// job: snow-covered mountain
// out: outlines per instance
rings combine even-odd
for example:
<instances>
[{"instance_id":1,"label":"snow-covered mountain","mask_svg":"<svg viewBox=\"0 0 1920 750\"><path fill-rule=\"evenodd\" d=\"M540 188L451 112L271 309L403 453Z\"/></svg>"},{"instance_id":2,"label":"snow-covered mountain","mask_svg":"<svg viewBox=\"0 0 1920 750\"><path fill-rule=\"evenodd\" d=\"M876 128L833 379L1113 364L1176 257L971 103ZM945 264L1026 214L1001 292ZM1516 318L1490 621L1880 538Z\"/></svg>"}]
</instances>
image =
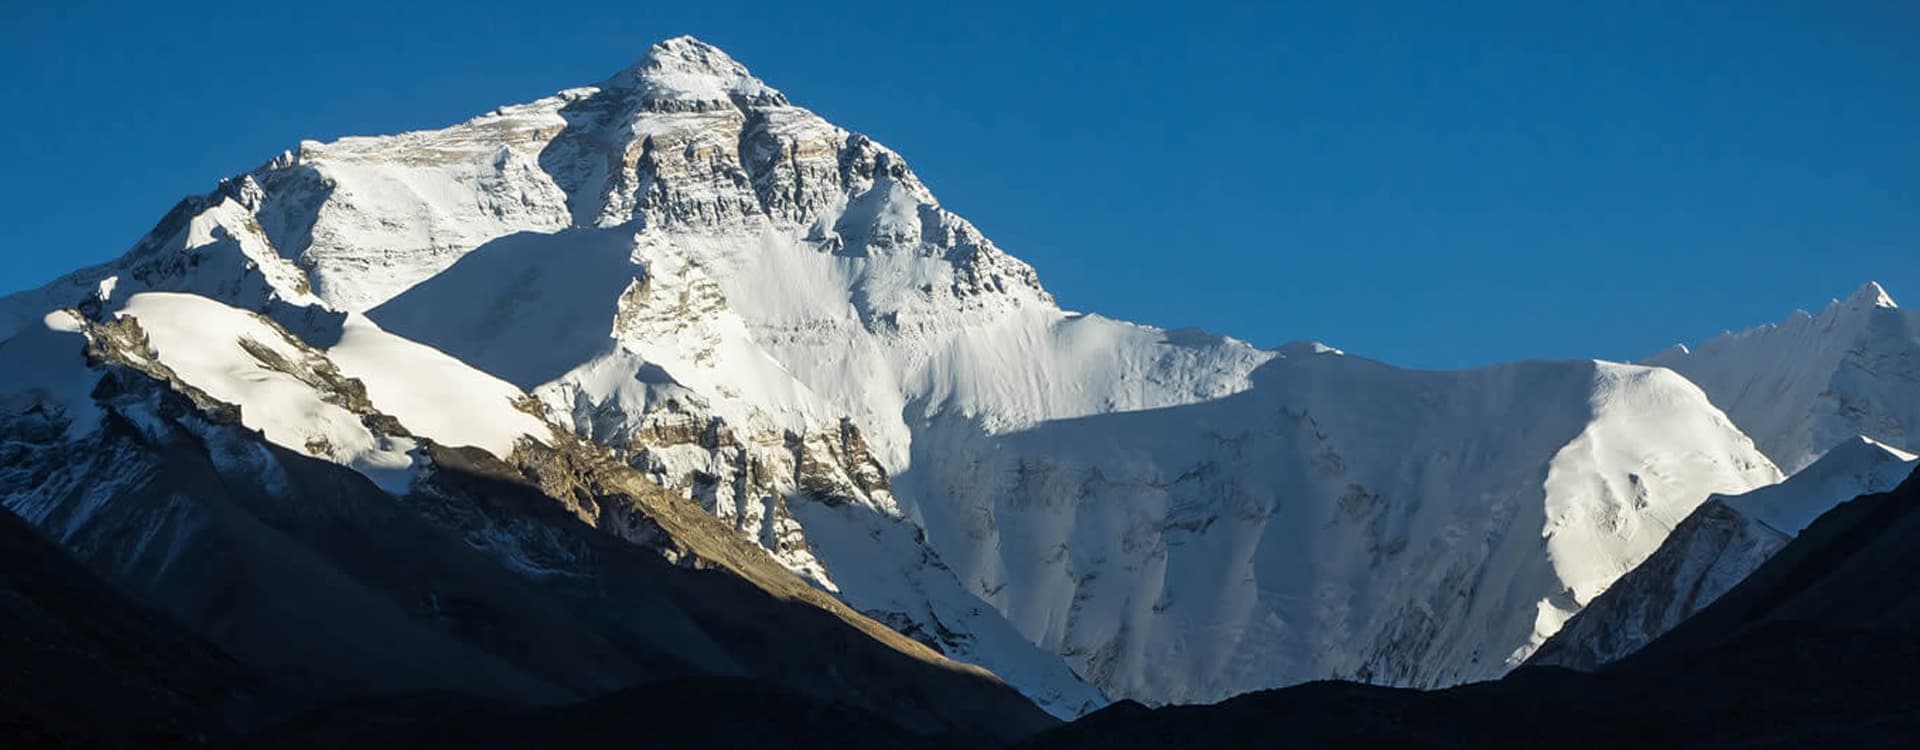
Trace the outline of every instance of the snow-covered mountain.
<instances>
[{"instance_id":1,"label":"snow-covered mountain","mask_svg":"<svg viewBox=\"0 0 1920 750\"><path fill-rule=\"evenodd\" d=\"M1836 300L1816 316L1798 311L1782 322L1714 338L1693 349L1678 345L1649 359L1647 363L1672 368L1696 382L1780 466L1794 472L1786 482L1738 496L1716 498L1700 506L1645 563L1625 577L1544 646L1533 662L1587 668L1602 665L1634 652L1711 603L1766 561L1823 511L1857 496L1890 490L1914 471L1913 441L1920 430L1920 314L1901 310L1882 286L1869 281L1845 300Z\"/></svg>"},{"instance_id":2,"label":"snow-covered mountain","mask_svg":"<svg viewBox=\"0 0 1920 750\"><path fill-rule=\"evenodd\" d=\"M1194 330L1161 330L1060 309L1031 270L939 203L898 154L796 106L715 47L685 37L656 45L638 64L604 81L434 131L309 143L176 208L124 257L0 301L0 338L115 314L138 321L157 344L211 326L241 349L167 365L218 400L269 404L238 417L273 443L357 469L394 493L419 482L415 436L494 451L547 439L533 424L547 419L700 506L821 589L949 656L990 668L1057 715L1076 715L1115 697L1187 702L1329 676L1432 686L1500 675L1645 556L1708 495L1738 493L1779 480L1775 466L1692 383L1660 368L1592 362L1530 362L1462 372L1405 371L1309 343L1268 350ZM280 376L360 381L367 401L409 428L395 433L324 397L279 396ZM92 402L43 379L42 393L83 413ZM200 318L213 304L261 316ZM280 349L267 320L307 348ZM496 402L517 392L531 396L509 415ZM416 373L463 372L431 388Z\"/></svg>"},{"instance_id":3,"label":"snow-covered mountain","mask_svg":"<svg viewBox=\"0 0 1920 750\"><path fill-rule=\"evenodd\" d=\"M426 347L387 334L355 315L284 306L279 320L188 293L142 292L117 304L53 311L0 345L0 503L127 592L177 620L253 675L234 686L247 696L220 710L237 729L343 699L424 692L510 710L597 698L635 684L692 678L753 681L777 698L786 693L860 707L912 732L961 731L1009 741L1051 721L1021 695L982 669L952 662L812 587L697 505L666 492L597 447L538 417L539 406L517 389Z\"/></svg>"},{"instance_id":4,"label":"snow-covered mountain","mask_svg":"<svg viewBox=\"0 0 1920 750\"><path fill-rule=\"evenodd\" d=\"M1251 389L1201 404L1064 419L995 435L956 416L938 416L916 441L914 466L895 483L905 492L948 501L922 504L930 539L964 578L1034 638L1070 656L1086 676L1117 694L1181 701L1209 700L1260 686L1338 676L1392 684L1434 686L1500 675L1642 557L1708 493L1769 483L1775 470L1688 382L1664 370L1600 363L1526 363L1455 373L1405 371L1313 346L1294 346L1252 374Z\"/></svg>"},{"instance_id":5,"label":"snow-covered mountain","mask_svg":"<svg viewBox=\"0 0 1920 750\"><path fill-rule=\"evenodd\" d=\"M1735 496L1713 498L1699 507L1666 538L1657 551L1591 603L1543 645L1528 663L1590 669L1616 661L1638 650L1708 606L1756 570L1824 512L1855 497L1893 490L1914 473L1920 458L1861 436L1828 449L1818 460L1781 483Z\"/></svg>"},{"instance_id":6,"label":"snow-covered mountain","mask_svg":"<svg viewBox=\"0 0 1920 750\"><path fill-rule=\"evenodd\" d=\"M1784 470L1792 473L1812 463L1825 450L1859 434L1907 451L1920 449L1920 364L1920 312L1901 310L1882 286L1870 281L1845 300L1836 300L1816 316L1797 311L1782 322L1714 338L1691 350L1679 345L1648 359L1646 363L1671 368L1693 380Z\"/></svg>"}]
</instances>

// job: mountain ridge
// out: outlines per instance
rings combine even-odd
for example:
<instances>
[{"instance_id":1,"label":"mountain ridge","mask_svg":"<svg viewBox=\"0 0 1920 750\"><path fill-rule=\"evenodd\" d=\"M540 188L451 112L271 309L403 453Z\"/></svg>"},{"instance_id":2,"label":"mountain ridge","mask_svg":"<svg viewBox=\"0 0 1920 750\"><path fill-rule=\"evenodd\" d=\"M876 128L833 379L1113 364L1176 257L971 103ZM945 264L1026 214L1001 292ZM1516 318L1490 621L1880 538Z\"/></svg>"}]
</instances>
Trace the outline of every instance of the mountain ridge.
<instances>
[{"instance_id":1,"label":"mountain ridge","mask_svg":"<svg viewBox=\"0 0 1920 750\"><path fill-rule=\"evenodd\" d=\"M1810 464L1828 448L1860 434L1911 451L1920 432L1920 402L1907 397L1920 382L1920 312L1901 310L1882 286L1870 280L1845 299L1837 299L1815 315L1798 310L1783 321L1714 337L1692 348L1678 345L1647 359L1643 363L1672 368L1698 384L1789 474Z\"/></svg>"},{"instance_id":2,"label":"mountain ridge","mask_svg":"<svg viewBox=\"0 0 1920 750\"><path fill-rule=\"evenodd\" d=\"M1657 368L1580 361L1523 363L1458 372L1401 370L1312 343L1264 350L1237 340L1062 311L1031 270L939 203L898 154L796 106L723 53L694 40L671 40L615 77L436 130L308 143L170 214L127 258L0 301L0 317L26 327L53 308L122 306L144 291L190 292L274 319L345 315L344 336L382 331L479 370L532 397L540 414L671 492L695 502L816 586L922 643L1005 676L1056 714L1072 717L1116 697L1191 701L1314 678L1365 676L1396 684L1433 685L1497 676L1642 557L1700 501L1776 481L1780 474L1706 392ZM1478 598L1465 604L1431 600L1430 573ZM486 444L484 437L447 419L444 443ZM1324 644L1313 660L1264 643ZM1196 647L1221 631L1246 647ZM379 361L359 372L379 400ZM1308 545L1295 538L1319 530L1335 541ZM1471 622L1443 616L1458 607L1481 613Z\"/></svg>"},{"instance_id":3,"label":"mountain ridge","mask_svg":"<svg viewBox=\"0 0 1920 750\"><path fill-rule=\"evenodd\" d=\"M1736 496L1716 496L1691 512L1644 562L1618 580L1544 644L1526 663L1591 670L1629 656L1712 604L1785 547L1821 514L1856 497L1894 490L1913 473L1920 458L1862 437L1846 441L1825 453L1819 460L1781 482Z\"/></svg>"}]
</instances>

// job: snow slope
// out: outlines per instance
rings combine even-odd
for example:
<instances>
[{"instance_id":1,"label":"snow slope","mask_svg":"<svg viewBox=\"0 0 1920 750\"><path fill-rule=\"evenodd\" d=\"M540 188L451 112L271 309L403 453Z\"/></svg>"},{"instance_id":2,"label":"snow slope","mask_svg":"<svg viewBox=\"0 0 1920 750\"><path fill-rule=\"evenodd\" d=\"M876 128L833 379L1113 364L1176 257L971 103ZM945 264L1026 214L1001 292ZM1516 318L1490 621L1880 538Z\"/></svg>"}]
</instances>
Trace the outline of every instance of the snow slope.
<instances>
[{"instance_id":1,"label":"snow slope","mask_svg":"<svg viewBox=\"0 0 1920 750\"><path fill-rule=\"evenodd\" d=\"M263 434L269 442L356 469L388 492L401 493L411 483L414 460L409 454L417 443L405 434L386 434L363 421L361 414L329 397L322 384L328 365L310 356L310 350L264 318L196 295L148 292L132 296L117 314L134 319L146 336L151 356L185 382L216 400L239 406L242 424Z\"/></svg>"},{"instance_id":2,"label":"snow slope","mask_svg":"<svg viewBox=\"0 0 1920 750\"><path fill-rule=\"evenodd\" d=\"M550 428L543 420L516 407L527 395L509 384L430 347L385 332L365 317L350 313L342 321L338 340L324 351L343 375L363 383L369 403L377 411L396 417L414 433L447 445L471 445L506 458L523 438L546 443Z\"/></svg>"},{"instance_id":3,"label":"snow slope","mask_svg":"<svg viewBox=\"0 0 1920 750\"><path fill-rule=\"evenodd\" d=\"M1920 312L1900 310L1880 284L1869 282L1845 300L1837 300L1815 316L1798 311L1782 322L1714 338L1691 350L1679 345L1648 359L1646 363L1672 368L1695 382L1783 469L1792 473L1812 463L1825 449L1861 434L1895 447L1920 451L1920 362Z\"/></svg>"},{"instance_id":4,"label":"snow slope","mask_svg":"<svg viewBox=\"0 0 1920 750\"><path fill-rule=\"evenodd\" d=\"M1913 474L1920 461L1916 456L1858 436L1835 446L1812 464L1781 483L1734 496L1716 497L1697 508L1647 560L1622 578L1554 635L1529 663L1592 669L1633 653L1710 604L1739 583L1826 511L1857 496L1889 491Z\"/></svg>"},{"instance_id":5,"label":"snow slope","mask_svg":"<svg viewBox=\"0 0 1920 750\"><path fill-rule=\"evenodd\" d=\"M552 427L515 405L527 396L510 385L428 347L388 334L361 316L336 314L314 307L276 309L301 335L273 319L194 294L144 291L93 311L106 329L126 336L129 355L157 374L237 412L238 421L273 444L355 469L391 493L406 492L415 468L416 435L450 445L472 445L506 458L520 440L549 441ZM86 359L89 323L75 310L59 310L0 344L0 388L11 406L23 410L29 402L50 406L68 417L68 429L76 437L97 428L98 411L91 393L99 379ZM383 422L382 417L399 419L407 429Z\"/></svg>"},{"instance_id":6,"label":"snow slope","mask_svg":"<svg viewBox=\"0 0 1920 750\"><path fill-rule=\"evenodd\" d=\"M1539 362L1452 373L1408 371L1301 345L1256 371L1248 392L1196 405L1091 416L990 436L957 415L938 419L915 441L916 462L896 486L945 503L922 502L929 537L964 580L1033 639L1062 653L1111 694L1184 702L1207 701L1259 687L1335 676L1396 684L1441 685L1499 675L1645 554L1707 493L1758 486L1778 475L1690 384L1666 371L1592 362Z\"/></svg>"},{"instance_id":7,"label":"snow slope","mask_svg":"<svg viewBox=\"0 0 1920 750\"><path fill-rule=\"evenodd\" d=\"M0 407L9 413L37 410L62 423L68 438L77 438L97 430L102 415L90 395L99 381L86 362L83 322L74 311L56 310L44 314L40 322L28 325L11 337L0 341Z\"/></svg>"},{"instance_id":8,"label":"snow slope","mask_svg":"<svg viewBox=\"0 0 1920 750\"><path fill-rule=\"evenodd\" d=\"M497 447L520 428L455 413L523 390L560 423L719 517L819 587L949 655L993 668L1058 715L1077 715L1113 697L1186 701L1336 675L1429 686L1500 674L1641 557L1709 493L1736 493L1777 480L1776 470L1693 386L1658 369L1585 362L1527 363L1459 373L1403 371L1309 343L1268 350L1196 330L1167 331L1059 309L1032 270L939 203L897 153L796 106L718 49L680 37L605 81L431 131L310 143L183 205L124 258L0 302L0 338L56 308L114 303L153 289L193 292L298 329L366 387L366 398L437 440ZM409 380L448 363L437 351L500 380L457 377L457 398ZM260 386L208 371L231 394ZM342 435L343 461L371 449ZM431 349L378 339L381 330Z\"/></svg>"}]
</instances>

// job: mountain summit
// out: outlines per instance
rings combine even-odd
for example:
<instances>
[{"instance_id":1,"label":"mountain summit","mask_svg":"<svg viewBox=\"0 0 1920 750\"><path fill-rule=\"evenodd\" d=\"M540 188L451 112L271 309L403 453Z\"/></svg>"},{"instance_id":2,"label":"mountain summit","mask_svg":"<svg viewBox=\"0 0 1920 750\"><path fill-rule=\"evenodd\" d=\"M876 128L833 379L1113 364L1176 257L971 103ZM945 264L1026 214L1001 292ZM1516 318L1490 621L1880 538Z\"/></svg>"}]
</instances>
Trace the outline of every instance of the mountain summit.
<instances>
[{"instance_id":1,"label":"mountain summit","mask_svg":"<svg viewBox=\"0 0 1920 750\"><path fill-rule=\"evenodd\" d=\"M1646 363L1671 368L1697 383L1780 467L1792 473L1812 464L1830 447L1863 435L1893 446L1912 449L1920 439L1920 399L1914 398L1915 384L1920 382L1920 312L1899 309L1885 289L1870 281L1844 300L1835 300L1816 315L1798 311L1781 322L1713 338L1692 349L1673 348L1648 359Z\"/></svg>"},{"instance_id":2,"label":"mountain summit","mask_svg":"<svg viewBox=\"0 0 1920 750\"><path fill-rule=\"evenodd\" d=\"M1873 307L1893 309L1898 307L1888 292L1878 282L1870 281L1861 287L1850 297L1850 301L1865 304Z\"/></svg>"},{"instance_id":3,"label":"mountain summit","mask_svg":"<svg viewBox=\"0 0 1920 750\"><path fill-rule=\"evenodd\" d=\"M782 94L756 78L742 65L719 49L691 36L680 36L654 45L642 60L601 84L599 88L611 90L630 89L641 92L643 107L649 111L671 111L677 109L705 109L717 106L784 106L789 104Z\"/></svg>"},{"instance_id":4,"label":"mountain summit","mask_svg":"<svg viewBox=\"0 0 1920 750\"><path fill-rule=\"evenodd\" d=\"M1317 345L1265 350L1231 338L1163 330L1059 309L1031 269L939 202L898 153L794 105L717 48L680 37L614 77L436 130L310 143L179 205L124 257L0 301L0 336L123 336L129 356L174 390L235 406L237 421L280 451L346 468L397 497L439 497L445 446L471 446L471 461L535 475L570 519L652 550L665 517L607 498L608 476L635 477L705 515L722 527L822 593L929 649L991 670L1055 715L1074 716L1123 697L1163 703L1213 700L1250 690L1338 676L1415 687L1500 676L1658 546L1668 531L1711 495L1744 493L1782 476L1707 391L1665 368L1587 361L1524 362L1459 372L1408 371ZM533 581L559 580L574 552L510 509L485 505L434 517ZM28 377L0 385L16 412L94 420L100 398ZM46 501L23 490L4 498L10 509ZM62 366L86 367L77 339Z\"/></svg>"}]
</instances>

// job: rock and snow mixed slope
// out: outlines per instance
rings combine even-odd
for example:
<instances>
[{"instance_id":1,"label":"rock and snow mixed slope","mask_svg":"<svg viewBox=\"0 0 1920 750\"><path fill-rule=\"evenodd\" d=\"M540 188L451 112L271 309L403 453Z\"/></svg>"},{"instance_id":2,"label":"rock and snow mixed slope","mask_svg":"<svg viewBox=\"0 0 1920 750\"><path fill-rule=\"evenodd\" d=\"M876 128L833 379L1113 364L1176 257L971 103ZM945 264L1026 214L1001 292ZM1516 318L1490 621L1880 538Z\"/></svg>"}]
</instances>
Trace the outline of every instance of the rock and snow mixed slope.
<instances>
[{"instance_id":1,"label":"rock and snow mixed slope","mask_svg":"<svg viewBox=\"0 0 1920 750\"><path fill-rule=\"evenodd\" d=\"M1651 557L1615 583L1548 640L1528 663L1593 669L1630 655L1708 606L1756 570L1824 512L1855 497L1889 491L1911 476L1920 462L1916 456L1858 436L1832 448L1812 464L1781 483L1736 496L1712 498L1698 508L1670 534Z\"/></svg>"},{"instance_id":2,"label":"rock and snow mixed slope","mask_svg":"<svg viewBox=\"0 0 1920 750\"><path fill-rule=\"evenodd\" d=\"M806 584L697 505L666 493L624 464L535 415L538 406L512 386L355 318L310 308L274 308L279 320L195 295L145 291L116 305L54 311L0 345L0 503L134 596L175 618L256 674L226 716L245 725L355 696L417 692L480 700L493 710L591 699L635 684L693 677L724 678L877 713L911 732L955 731L1007 740L1049 723L1044 714L986 671L949 661ZM479 439L476 448L442 442L462 434ZM347 373L375 371L369 382Z\"/></svg>"},{"instance_id":3,"label":"rock and snow mixed slope","mask_svg":"<svg viewBox=\"0 0 1920 750\"><path fill-rule=\"evenodd\" d=\"M707 510L824 590L946 654L995 669L1057 714L1085 712L1108 696L1188 701L1333 675L1428 686L1500 674L1658 544L1709 493L1738 493L1779 479L1775 468L1693 385L1660 369L1587 362L1528 363L1457 373L1407 372L1306 343L1272 351L1192 330L1165 331L1059 309L1031 270L939 203L898 154L794 105L718 49L685 37L656 45L641 62L607 80L439 130L308 144L177 208L125 257L0 302L0 339L65 306L114 307L147 291L180 291L271 314L364 382L367 398L442 444L499 445L513 423L472 424L453 397L410 386L410 371L457 360L504 382L473 384L474 393L528 392L549 418ZM376 473L402 470L403 438L325 434L323 454Z\"/></svg>"},{"instance_id":4,"label":"rock and snow mixed slope","mask_svg":"<svg viewBox=\"0 0 1920 750\"><path fill-rule=\"evenodd\" d=\"M1691 350L1679 345L1648 359L1646 363L1674 369L1698 384L1783 470L1792 473L1814 462L1825 450L1859 434L1907 451L1920 449L1920 363L1920 312L1901 310L1879 284L1869 282L1845 300L1837 300L1815 316L1798 311L1782 322L1714 338Z\"/></svg>"}]
</instances>

